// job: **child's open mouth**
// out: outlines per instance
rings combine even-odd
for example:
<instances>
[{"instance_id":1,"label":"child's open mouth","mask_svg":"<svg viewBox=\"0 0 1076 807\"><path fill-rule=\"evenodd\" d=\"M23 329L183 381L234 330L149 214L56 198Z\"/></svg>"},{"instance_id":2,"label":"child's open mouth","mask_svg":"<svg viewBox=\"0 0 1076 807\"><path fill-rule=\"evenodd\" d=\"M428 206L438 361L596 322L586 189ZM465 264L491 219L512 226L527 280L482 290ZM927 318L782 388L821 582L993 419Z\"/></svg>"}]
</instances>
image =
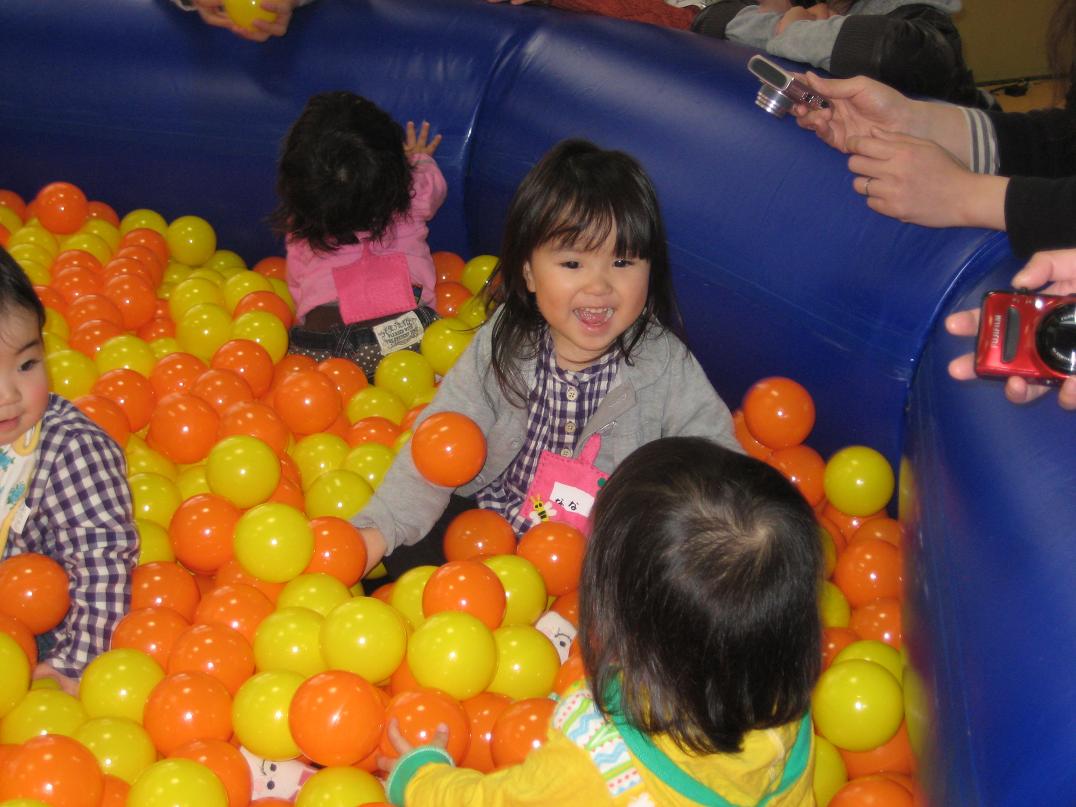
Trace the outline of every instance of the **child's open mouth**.
<instances>
[{"instance_id":1,"label":"child's open mouth","mask_svg":"<svg viewBox=\"0 0 1076 807\"><path fill-rule=\"evenodd\" d=\"M578 308L574 310L577 317L585 326L592 327L600 327L609 321L613 314L613 309L609 307L601 308Z\"/></svg>"}]
</instances>

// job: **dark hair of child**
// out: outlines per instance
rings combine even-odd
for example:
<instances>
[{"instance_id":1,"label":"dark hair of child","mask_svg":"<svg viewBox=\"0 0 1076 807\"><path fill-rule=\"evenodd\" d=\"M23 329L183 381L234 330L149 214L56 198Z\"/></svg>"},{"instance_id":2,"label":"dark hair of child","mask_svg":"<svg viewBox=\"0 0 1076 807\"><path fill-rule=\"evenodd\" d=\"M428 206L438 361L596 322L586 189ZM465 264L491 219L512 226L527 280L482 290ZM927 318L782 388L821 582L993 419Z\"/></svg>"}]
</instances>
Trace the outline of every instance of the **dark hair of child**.
<instances>
[{"instance_id":1,"label":"dark hair of child","mask_svg":"<svg viewBox=\"0 0 1076 807\"><path fill-rule=\"evenodd\" d=\"M14 308L34 313L38 321L39 328L43 327L45 322L45 310L33 287L31 282L22 269L6 250L0 247L0 316L6 317Z\"/></svg>"},{"instance_id":2,"label":"dark hair of child","mask_svg":"<svg viewBox=\"0 0 1076 807\"><path fill-rule=\"evenodd\" d=\"M412 190L412 169L405 152L403 128L374 103L351 92L335 91L312 96L286 136L278 165L277 193L280 201L269 219L279 233L308 242L315 251L331 251L340 246L359 242L356 233L369 232L374 240L380 239L394 218L410 210Z\"/></svg>"},{"instance_id":3,"label":"dark hair of child","mask_svg":"<svg viewBox=\"0 0 1076 807\"><path fill-rule=\"evenodd\" d=\"M610 713L609 688L619 682L621 692L619 709L628 723L648 734L667 733L683 750L699 754L739 752L745 732L779 726L804 717L821 665L821 627L816 603L822 575L821 543L812 510L793 485L769 465L696 437L670 437L651 442L632 453L614 472L598 496L580 586L580 643L585 666L599 708Z\"/></svg>"},{"instance_id":4,"label":"dark hair of child","mask_svg":"<svg viewBox=\"0 0 1076 807\"><path fill-rule=\"evenodd\" d=\"M632 350L654 321L679 335L681 322L673 290L664 228L654 187L639 163L627 153L602 149L587 141L575 139L560 142L531 169L519 186L509 207L498 265L490 281L491 301L504 307L492 334L492 363L495 377L508 398L522 404L527 398L527 387L519 372L519 361L536 357L544 322L532 293L527 288L523 269L535 250L547 243L589 250L599 248L614 231L616 254L650 261L649 289L645 306L639 320L616 340L615 347L630 362Z\"/></svg>"}]
</instances>

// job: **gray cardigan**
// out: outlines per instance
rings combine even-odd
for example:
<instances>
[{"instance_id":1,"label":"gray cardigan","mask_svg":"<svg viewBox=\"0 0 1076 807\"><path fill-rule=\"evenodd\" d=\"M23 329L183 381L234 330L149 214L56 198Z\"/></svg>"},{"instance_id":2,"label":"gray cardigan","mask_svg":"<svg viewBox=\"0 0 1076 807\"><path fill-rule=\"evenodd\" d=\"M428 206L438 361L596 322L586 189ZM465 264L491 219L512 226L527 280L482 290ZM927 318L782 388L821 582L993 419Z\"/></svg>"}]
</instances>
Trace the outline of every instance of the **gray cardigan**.
<instances>
[{"instance_id":1,"label":"gray cardigan","mask_svg":"<svg viewBox=\"0 0 1076 807\"><path fill-rule=\"evenodd\" d=\"M609 474L635 449L661 436L690 435L707 437L733 450L742 451L733 434L730 411L716 393L696 359L674 335L654 328L637 345L632 365L622 363L614 384L578 437L576 454L594 432L602 433L602 448L594 464ZM486 463L473 481L455 491L467 497L496 480L521 450L526 433L527 409L513 405L501 391L490 366L492 321L483 326L441 384L436 396L416 421L416 428L430 415L447 410L462 413L474 420L488 440ZM383 533L389 553L397 546L415 544L427 534L446 507L453 489L428 483L418 472L407 446L399 454L372 499L351 521L358 528L375 527ZM535 378L535 361L529 361L522 369L525 380Z\"/></svg>"}]
</instances>

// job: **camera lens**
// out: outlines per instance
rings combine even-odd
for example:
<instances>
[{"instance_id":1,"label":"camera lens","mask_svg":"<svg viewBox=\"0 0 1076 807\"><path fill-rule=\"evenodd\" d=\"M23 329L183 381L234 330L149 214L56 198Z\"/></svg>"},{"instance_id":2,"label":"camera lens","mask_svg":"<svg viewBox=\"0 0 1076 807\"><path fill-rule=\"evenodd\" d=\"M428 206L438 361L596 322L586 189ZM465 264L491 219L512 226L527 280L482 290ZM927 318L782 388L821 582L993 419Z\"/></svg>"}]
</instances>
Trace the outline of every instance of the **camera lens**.
<instances>
[{"instance_id":1,"label":"camera lens","mask_svg":"<svg viewBox=\"0 0 1076 807\"><path fill-rule=\"evenodd\" d=\"M1076 375L1076 304L1065 304L1055 308L1044 317L1037 330L1036 337L1036 347L1041 358L1049 367L1057 372L1068 375Z\"/></svg>"},{"instance_id":2,"label":"camera lens","mask_svg":"<svg viewBox=\"0 0 1076 807\"><path fill-rule=\"evenodd\" d=\"M760 88L756 97L756 105L778 118L784 117L793 106L793 100L777 88L764 84Z\"/></svg>"}]
</instances>

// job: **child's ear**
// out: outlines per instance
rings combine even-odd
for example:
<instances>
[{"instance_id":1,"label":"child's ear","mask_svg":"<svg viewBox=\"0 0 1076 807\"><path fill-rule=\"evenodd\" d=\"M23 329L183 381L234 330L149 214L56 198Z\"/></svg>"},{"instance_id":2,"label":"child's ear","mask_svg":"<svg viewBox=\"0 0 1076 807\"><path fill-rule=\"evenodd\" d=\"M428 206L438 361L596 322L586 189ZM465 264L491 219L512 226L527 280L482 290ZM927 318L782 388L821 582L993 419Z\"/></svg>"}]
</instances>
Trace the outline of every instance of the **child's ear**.
<instances>
[{"instance_id":1,"label":"child's ear","mask_svg":"<svg viewBox=\"0 0 1076 807\"><path fill-rule=\"evenodd\" d=\"M535 289L533 274L529 261L526 261L523 266L523 275L529 292L534 293Z\"/></svg>"}]
</instances>

